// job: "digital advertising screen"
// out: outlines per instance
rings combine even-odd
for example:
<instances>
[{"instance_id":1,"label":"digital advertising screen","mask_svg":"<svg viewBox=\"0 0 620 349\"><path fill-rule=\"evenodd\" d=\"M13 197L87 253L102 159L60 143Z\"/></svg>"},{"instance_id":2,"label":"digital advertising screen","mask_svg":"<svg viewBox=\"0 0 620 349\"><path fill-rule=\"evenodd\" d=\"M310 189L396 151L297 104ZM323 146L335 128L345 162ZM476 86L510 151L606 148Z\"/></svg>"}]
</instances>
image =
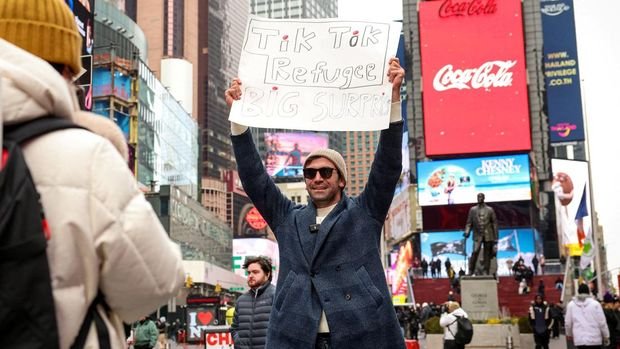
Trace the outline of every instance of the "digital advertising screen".
<instances>
[{"instance_id":1,"label":"digital advertising screen","mask_svg":"<svg viewBox=\"0 0 620 349\"><path fill-rule=\"evenodd\" d=\"M93 106L92 75L92 59L94 40L94 18L95 0L64 0L75 16L75 23L82 39L82 48L81 48L83 72L76 72L81 74L76 82L76 84L84 89L84 96L82 102L86 110L92 110Z\"/></svg>"},{"instance_id":2,"label":"digital advertising screen","mask_svg":"<svg viewBox=\"0 0 620 349\"><path fill-rule=\"evenodd\" d=\"M442 276L446 278L445 261L449 258L453 269L457 275L461 268L467 273L468 260L471 255L473 248L473 233L466 241L463 237L463 230L459 231L427 232L421 234L421 256L429 263L438 259L442 262ZM499 234L497 258L497 269L498 275L510 275L510 269L519 258L523 258L526 265L532 266L531 261L535 253L535 233L533 229L529 228L512 228L510 229L500 229Z\"/></svg>"},{"instance_id":3,"label":"digital advertising screen","mask_svg":"<svg viewBox=\"0 0 620 349\"><path fill-rule=\"evenodd\" d=\"M302 177L303 164L306 158L312 151L328 147L328 135L325 133L265 133L264 138L266 150L264 160L265 167L269 175L276 177Z\"/></svg>"},{"instance_id":4,"label":"digital advertising screen","mask_svg":"<svg viewBox=\"0 0 620 349\"><path fill-rule=\"evenodd\" d=\"M408 270L412 267L413 257L413 249L411 241L406 241L399 249L393 262L390 267L389 272L391 283L392 296L407 296L407 286Z\"/></svg>"},{"instance_id":5,"label":"digital advertising screen","mask_svg":"<svg viewBox=\"0 0 620 349\"><path fill-rule=\"evenodd\" d=\"M560 252L565 256L581 256L586 235L590 232L592 227L589 191L588 166L587 162L561 159L552 159L551 163L553 172L552 189L554 193L556 214L556 220L558 236L558 241L563 248Z\"/></svg>"},{"instance_id":6,"label":"digital advertising screen","mask_svg":"<svg viewBox=\"0 0 620 349\"><path fill-rule=\"evenodd\" d=\"M485 193L485 202L492 202L531 200L531 186L530 181L529 158L527 154L510 155L431 161L417 163L418 183L418 201L420 206L445 205L472 203L477 203L477 193Z\"/></svg>"},{"instance_id":7,"label":"digital advertising screen","mask_svg":"<svg viewBox=\"0 0 620 349\"><path fill-rule=\"evenodd\" d=\"M103 68L95 68L93 71L94 84L93 85L93 96L96 97L113 95L124 100L129 100L131 96L131 77L118 71L114 71L114 80L112 83L112 75L109 69Z\"/></svg>"},{"instance_id":8,"label":"digital advertising screen","mask_svg":"<svg viewBox=\"0 0 620 349\"><path fill-rule=\"evenodd\" d=\"M524 52L522 0L494 0L474 1L440 0L440 1L419 1L419 21L422 76L422 88L425 146L427 156L531 150L531 146L526 67Z\"/></svg>"},{"instance_id":9,"label":"digital advertising screen","mask_svg":"<svg viewBox=\"0 0 620 349\"><path fill-rule=\"evenodd\" d=\"M401 175L395 189L395 196L404 191L406 191L411 183L410 179L411 177L410 160L409 137L409 132L406 120L407 120L407 90L406 86L408 82L404 78L401 87L401 112L402 118L405 122L403 124L403 135L401 144L402 150L402 168ZM399 58L401 66L406 70L408 69L406 62L406 54L405 39L403 34L401 34L397 52L397 58Z\"/></svg>"}]
</instances>

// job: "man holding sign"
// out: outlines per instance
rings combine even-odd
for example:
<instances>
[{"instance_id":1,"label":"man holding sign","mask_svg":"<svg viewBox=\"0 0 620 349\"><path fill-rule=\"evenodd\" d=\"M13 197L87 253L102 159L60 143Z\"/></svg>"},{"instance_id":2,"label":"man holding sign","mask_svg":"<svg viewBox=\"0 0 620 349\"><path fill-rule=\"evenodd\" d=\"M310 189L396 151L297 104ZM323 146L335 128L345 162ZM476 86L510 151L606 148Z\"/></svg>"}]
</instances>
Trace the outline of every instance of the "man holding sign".
<instances>
[{"instance_id":1,"label":"man holding sign","mask_svg":"<svg viewBox=\"0 0 620 349\"><path fill-rule=\"evenodd\" d=\"M248 128L232 121L231 126L233 146L243 187L276 236L280 253L280 276L271 313L266 348L288 349L321 348L382 348L397 349L405 346L388 289L381 260L381 230L391 203L396 184L401 173L401 146L403 125L400 104L400 87L405 75L397 58L387 60L387 79L391 84L391 107L389 128L382 130L375 158L365 190L358 197L348 197L344 191L347 181L347 169L343 157L332 149L322 149L311 152L303 164L303 173L307 190L311 200L308 205L297 205L281 193L265 170ZM235 78L225 94L227 103L231 107L236 100L243 104L241 81Z\"/></svg>"}]
</instances>

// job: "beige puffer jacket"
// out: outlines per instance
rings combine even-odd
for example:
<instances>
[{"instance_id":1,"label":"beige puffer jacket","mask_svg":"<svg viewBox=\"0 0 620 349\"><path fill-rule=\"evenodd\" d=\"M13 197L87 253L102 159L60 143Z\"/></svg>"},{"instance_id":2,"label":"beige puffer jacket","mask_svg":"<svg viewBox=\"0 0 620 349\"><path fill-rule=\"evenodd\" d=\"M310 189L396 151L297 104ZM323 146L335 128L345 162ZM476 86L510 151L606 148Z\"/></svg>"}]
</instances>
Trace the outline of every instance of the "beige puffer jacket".
<instances>
[{"instance_id":1,"label":"beige puffer jacket","mask_svg":"<svg viewBox=\"0 0 620 349\"><path fill-rule=\"evenodd\" d=\"M169 240L157 217L139 189L126 163L109 141L93 133L79 129L68 129L47 134L30 142L23 147L24 154L39 193L52 235L47 248L60 338L60 348L69 348L77 334L90 304L100 288L113 313L106 317L113 348L126 348L122 321L130 323L150 313L176 295L183 282L184 274L179 247ZM0 69L1 99L4 124L13 124L50 114L67 119L74 119L73 101L68 83L46 62L0 39ZM87 348L99 348L92 327L87 342Z\"/></svg>"}]
</instances>

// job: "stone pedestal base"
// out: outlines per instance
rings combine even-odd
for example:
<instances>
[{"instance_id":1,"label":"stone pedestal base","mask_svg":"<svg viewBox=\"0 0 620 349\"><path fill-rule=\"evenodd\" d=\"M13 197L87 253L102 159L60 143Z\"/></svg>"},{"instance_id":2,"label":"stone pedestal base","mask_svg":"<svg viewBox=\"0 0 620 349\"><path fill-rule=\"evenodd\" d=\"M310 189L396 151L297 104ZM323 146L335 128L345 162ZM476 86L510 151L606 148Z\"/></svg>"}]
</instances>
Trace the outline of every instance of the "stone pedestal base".
<instances>
[{"instance_id":1,"label":"stone pedestal base","mask_svg":"<svg viewBox=\"0 0 620 349\"><path fill-rule=\"evenodd\" d=\"M486 320L489 318L495 318L499 317L499 309L497 285L497 281L492 276L463 276L460 281L461 291L462 308L466 311L470 319L479 320Z\"/></svg>"}]
</instances>

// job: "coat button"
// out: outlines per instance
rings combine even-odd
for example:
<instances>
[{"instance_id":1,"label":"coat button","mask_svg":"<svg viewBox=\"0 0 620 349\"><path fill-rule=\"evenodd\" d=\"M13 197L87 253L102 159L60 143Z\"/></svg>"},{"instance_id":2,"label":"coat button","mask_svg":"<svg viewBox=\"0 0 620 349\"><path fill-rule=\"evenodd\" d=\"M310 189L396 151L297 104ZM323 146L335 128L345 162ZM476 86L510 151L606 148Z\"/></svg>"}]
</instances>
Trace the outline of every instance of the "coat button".
<instances>
[{"instance_id":1,"label":"coat button","mask_svg":"<svg viewBox=\"0 0 620 349\"><path fill-rule=\"evenodd\" d=\"M348 300L346 301L351 300L351 296L348 292L345 296L345 299Z\"/></svg>"}]
</instances>

